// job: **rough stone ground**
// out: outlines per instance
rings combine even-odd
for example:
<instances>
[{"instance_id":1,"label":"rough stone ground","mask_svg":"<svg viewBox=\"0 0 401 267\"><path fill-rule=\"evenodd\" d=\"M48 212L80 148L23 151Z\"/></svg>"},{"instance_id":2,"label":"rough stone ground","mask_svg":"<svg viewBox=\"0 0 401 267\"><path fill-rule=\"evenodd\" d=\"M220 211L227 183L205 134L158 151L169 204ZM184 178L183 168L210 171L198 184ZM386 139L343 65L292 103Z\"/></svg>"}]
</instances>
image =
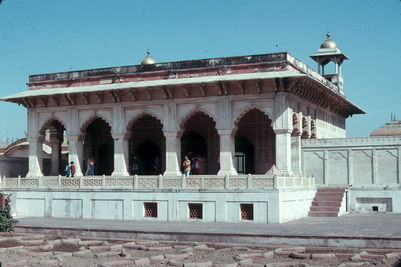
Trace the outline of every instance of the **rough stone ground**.
<instances>
[{"instance_id":1,"label":"rough stone ground","mask_svg":"<svg viewBox=\"0 0 401 267\"><path fill-rule=\"evenodd\" d=\"M326 247L313 247L241 244L231 243L210 243L140 240L124 240L94 239L74 237L63 237L27 234L0 234L0 266L14 267L21 266L90 266L110 267L133 266L200 266L261 266L278 267L303 266L401 266L401 249L373 249Z\"/></svg>"}]
</instances>

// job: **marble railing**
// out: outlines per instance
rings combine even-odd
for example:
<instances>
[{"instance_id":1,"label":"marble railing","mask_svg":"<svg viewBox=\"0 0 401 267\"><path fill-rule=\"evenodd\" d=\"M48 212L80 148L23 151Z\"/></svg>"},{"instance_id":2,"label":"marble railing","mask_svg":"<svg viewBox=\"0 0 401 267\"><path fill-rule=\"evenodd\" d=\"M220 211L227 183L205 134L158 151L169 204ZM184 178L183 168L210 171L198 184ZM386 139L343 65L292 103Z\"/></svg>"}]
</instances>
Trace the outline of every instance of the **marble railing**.
<instances>
[{"instance_id":1,"label":"marble railing","mask_svg":"<svg viewBox=\"0 0 401 267\"><path fill-rule=\"evenodd\" d=\"M300 188L313 188L315 185L313 177L295 177L293 176L279 177L271 175L248 175L228 176L206 175L192 175L188 177L183 177L177 176L173 177L157 176L136 176L119 177L107 176L87 176L74 178L59 176L50 176L34 178L10 178L4 177L0 179L0 188L15 189L20 188L39 189L39 188L68 189L74 188L91 189L142 189L146 190L161 189L262 189Z\"/></svg>"}]
</instances>

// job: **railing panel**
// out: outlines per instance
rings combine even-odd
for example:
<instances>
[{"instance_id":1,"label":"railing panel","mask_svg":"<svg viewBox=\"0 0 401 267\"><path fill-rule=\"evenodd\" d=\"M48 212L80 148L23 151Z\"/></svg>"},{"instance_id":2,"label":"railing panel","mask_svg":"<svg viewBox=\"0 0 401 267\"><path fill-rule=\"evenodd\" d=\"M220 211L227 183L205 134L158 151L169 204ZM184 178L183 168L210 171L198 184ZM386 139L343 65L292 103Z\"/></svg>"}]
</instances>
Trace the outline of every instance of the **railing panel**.
<instances>
[{"instance_id":1,"label":"railing panel","mask_svg":"<svg viewBox=\"0 0 401 267\"><path fill-rule=\"evenodd\" d=\"M80 188L80 179L78 178L60 178L61 180L61 187L72 188Z\"/></svg>"},{"instance_id":2,"label":"railing panel","mask_svg":"<svg viewBox=\"0 0 401 267\"><path fill-rule=\"evenodd\" d=\"M192 189L201 189L202 187L202 178L198 177L188 177L187 179L186 177L187 188Z\"/></svg>"},{"instance_id":3,"label":"railing panel","mask_svg":"<svg viewBox=\"0 0 401 267\"><path fill-rule=\"evenodd\" d=\"M213 189L218 188L224 188L224 178L221 178L217 177L215 178L204 178L204 187L207 188Z\"/></svg>"},{"instance_id":4,"label":"railing panel","mask_svg":"<svg viewBox=\"0 0 401 267\"><path fill-rule=\"evenodd\" d=\"M252 188L263 189L269 189L273 188L274 184L273 178L253 178L252 181Z\"/></svg>"},{"instance_id":5,"label":"railing panel","mask_svg":"<svg viewBox=\"0 0 401 267\"><path fill-rule=\"evenodd\" d=\"M167 188L165 189L172 188L181 188L182 183L182 179L181 177L179 178L164 178L163 181L163 188Z\"/></svg>"},{"instance_id":6,"label":"railing panel","mask_svg":"<svg viewBox=\"0 0 401 267\"><path fill-rule=\"evenodd\" d=\"M122 178L116 178L115 182L115 186L119 188L133 188L133 178L131 177L126 177Z\"/></svg>"},{"instance_id":7,"label":"railing panel","mask_svg":"<svg viewBox=\"0 0 401 267\"><path fill-rule=\"evenodd\" d=\"M247 188L247 178L238 178L230 177L229 182L229 188L238 189L243 189Z\"/></svg>"},{"instance_id":8,"label":"railing panel","mask_svg":"<svg viewBox=\"0 0 401 267\"><path fill-rule=\"evenodd\" d=\"M103 178L83 178L82 181L82 187L102 187L103 182Z\"/></svg>"},{"instance_id":9,"label":"railing panel","mask_svg":"<svg viewBox=\"0 0 401 267\"><path fill-rule=\"evenodd\" d=\"M157 177L151 176L153 177L146 176L144 177L138 176L138 188L149 189L154 189L158 188L158 181Z\"/></svg>"},{"instance_id":10,"label":"railing panel","mask_svg":"<svg viewBox=\"0 0 401 267\"><path fill-rule=\"evenodd\" d=\"M18 186L18 182L17 178L4 178L4 187L7 188L17 188Z\"/></svg>"}]
</instances>

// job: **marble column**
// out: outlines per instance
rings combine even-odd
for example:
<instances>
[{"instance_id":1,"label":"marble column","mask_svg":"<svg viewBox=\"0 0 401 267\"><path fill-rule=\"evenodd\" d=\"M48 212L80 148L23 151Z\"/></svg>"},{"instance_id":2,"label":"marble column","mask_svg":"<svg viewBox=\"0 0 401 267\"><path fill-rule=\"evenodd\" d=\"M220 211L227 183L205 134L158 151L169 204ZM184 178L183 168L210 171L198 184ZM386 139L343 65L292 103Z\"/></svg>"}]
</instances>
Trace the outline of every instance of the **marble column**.
<instances>
[{"instance_id":1,"label":"marble column","mask_svg":"<svg viewBox=\"0 0 401 267\"><path fill-rule=\"evenodd\" d=\"M41 141L36 137L34 138L30 137L32 138L28 138L29 146L29 160L28 158L29 169L27 174L26 177L42 177L43 175L42 171L43 155L43 142L39 142Z\"/></svg>"},{"instance_id":2,"label":"marble column","mask_svg":"<svg viewBox=\"0 0 401 267\"><path fill-rule=\"evenodd\" d=\"M291 138L291 168L294 174L298 176L302 176L302 171L301 156L302 158L301 151L301 134L299 131L295 133L293 131Z\"/></svg>"},{"instance_id":3,"label":"marble column","mask_svg":"<svg viewBox=\"0 0 401 267\"><path fill-rule=\"evenodd\" d=\"M129 176L128 167L127 169L128 163L128 140L124 138L124 135L113 135L114 143L114 170L112 174L112 176Z\"/></svg>"},{"instance_id":4,"label":"marble column","mask_svg":"<svg viewBox=\"0 0 401 267\"><path fill-rule=\"evenodd\" d=\"M220 154L219 158L220 164L220 170L218 171L218 175L236 175L238 174L235 168L234 169L233 158L235 151L235 144L233 135L231 130L218 130L218 133L220 137Z\"/></svg>"},{"instance_id":5,"label":"marble column","mask_svg":"<svg viewBox=\"0 0 401 267\"><path fill-rule=\"evenodd\" d=\"M59 165L60 161L61 147L59 139L53 134L52 132L50 136L51 152L51 171L50 175L55 176L59 175Z\"/></svg>"},{"instance_id":6,"label":"marble column","mask_svg":"<svg viewBox=\"0 0 401 267\"><path fill-rule=\"evenodd\" d=\"M292 175L291 160L291 134L292 130L288 129L274 129L274 131L276 135L276 168L275 173L278 175Z\"/></svg>"},{"instance_id":7,"label":"marble column","mask_svg":"<svg viewBox=\"0 0 401 267\"><path fill-rule=\"evenodd\" d=\"M83 176L82 170L83 156L83 145L82 138L79 137L81 136L67 136L68 140L69 156L69 162L73 161L76 168L76 170L75 177L79 177Z\"/></svg>"},{"instance_id":8,"label":"marble column","mask_svg":"<svg viewBox=\"0 0 401 267\"><path fill-rule=\"evenodd\" d=\"M178 137L177 132L164 132L164 135L166 139L166 147L165 160L166 168L164 174L166 176L181 176L179 155L180 155L179 151L181 146L180 145L180 140Z\"/></svg>"}]
</instances>

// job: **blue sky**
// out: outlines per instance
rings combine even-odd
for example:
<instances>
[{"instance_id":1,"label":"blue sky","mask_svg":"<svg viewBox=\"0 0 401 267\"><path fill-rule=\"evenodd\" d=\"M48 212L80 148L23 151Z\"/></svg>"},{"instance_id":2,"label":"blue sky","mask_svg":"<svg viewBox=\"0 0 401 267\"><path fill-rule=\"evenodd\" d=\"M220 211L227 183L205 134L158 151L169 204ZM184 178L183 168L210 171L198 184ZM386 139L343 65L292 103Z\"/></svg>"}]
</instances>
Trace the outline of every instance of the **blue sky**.
<instances>
[{"instance_id":1,"label":"blue sky","mask_svg":"<svg viewBox=\"0 0 401 267\"><path fill-rule=\"evenodd\" d=\"M367 115L356 115L347 120L347 136L366 136L390 119L390 113L395 113L401 120L401 0L366 1L346 0L327 1L323 0L238 1L220 0L184 1L83 0L4 0L0 5L0 97L27 90L28 75L86 69L138 64L146 54L147 47L152 49L152 55L158 62L278 52L286 51L316 69L316 64L309 58L320 46L328 29L341 50L352 59L343 64L346 97L367 112ZM0 102L0 140L23 137L26 129L26 109L15 104Z\"/></svg>"}]
</instances>

